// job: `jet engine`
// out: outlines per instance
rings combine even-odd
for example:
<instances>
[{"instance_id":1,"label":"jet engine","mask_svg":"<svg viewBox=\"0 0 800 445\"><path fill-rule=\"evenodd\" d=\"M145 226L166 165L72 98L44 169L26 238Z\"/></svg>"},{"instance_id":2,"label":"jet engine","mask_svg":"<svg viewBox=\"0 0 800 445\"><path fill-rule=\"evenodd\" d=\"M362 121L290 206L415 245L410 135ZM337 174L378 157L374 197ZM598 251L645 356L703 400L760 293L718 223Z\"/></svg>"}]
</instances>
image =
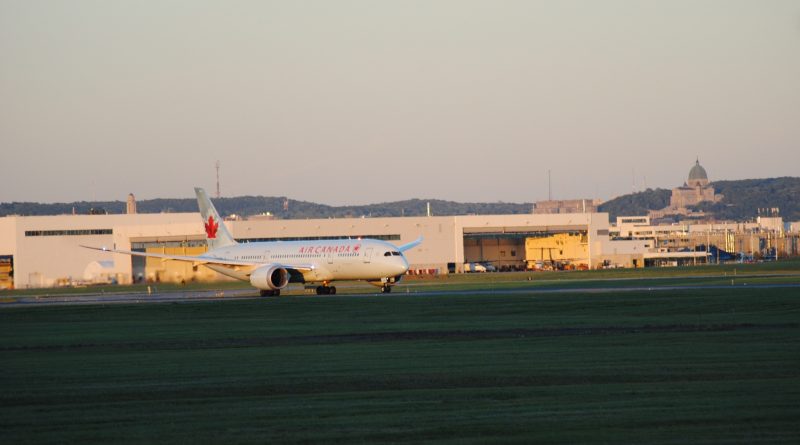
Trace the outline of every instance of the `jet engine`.
<instances>
[{"instance_id":1,"label":"jet engine","mask_svg":"<svg viewBox=\"0 0 800 445\"><path fill-rule=\"evenodd\" d=\"M262 290L279 290L287 286L290 276L289 272L284 268L277 266L271 266L263 266L253 271L250 276L250 282L252 286Z\"/></svg>"}]
</instances>

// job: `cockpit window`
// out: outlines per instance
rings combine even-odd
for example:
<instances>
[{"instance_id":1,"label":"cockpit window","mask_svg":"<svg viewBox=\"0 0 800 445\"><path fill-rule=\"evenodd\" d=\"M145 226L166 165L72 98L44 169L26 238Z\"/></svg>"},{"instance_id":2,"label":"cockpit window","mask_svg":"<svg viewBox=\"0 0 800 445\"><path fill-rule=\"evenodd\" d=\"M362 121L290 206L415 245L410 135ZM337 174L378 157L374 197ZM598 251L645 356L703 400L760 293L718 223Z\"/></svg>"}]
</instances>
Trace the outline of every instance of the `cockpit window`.
<instances>
[{"instance_id":1,"label":"cockpit window","mask_svg":"<svg viewBox=\"0 0 800 445\"><path fill-rule=\"evenodd\" d=\"M394 251L390 253L393 253L391 254L395 256L399 256L401 255L400 252Z\"/></svg>"},{"instance_id":2,"label":"cockpit window","mask_svg":"<svg viewBox=\"0 0 800 445\"><path fill-rule=\"evenodd\" d=\"M388 252L385 252L384 256L391 256L391 252L387 251Z\"/></svg>"},{"instance_id":3,"label":"cockpit window","mask_svg":"<svg viewBox=\"0 0 800 445\"><path fill-rule=\"evenodd\" d=\"M400 252L396 251L388 251L384 253L384 256L399 256L401 255Z\"/></svg>"}]
</instances>

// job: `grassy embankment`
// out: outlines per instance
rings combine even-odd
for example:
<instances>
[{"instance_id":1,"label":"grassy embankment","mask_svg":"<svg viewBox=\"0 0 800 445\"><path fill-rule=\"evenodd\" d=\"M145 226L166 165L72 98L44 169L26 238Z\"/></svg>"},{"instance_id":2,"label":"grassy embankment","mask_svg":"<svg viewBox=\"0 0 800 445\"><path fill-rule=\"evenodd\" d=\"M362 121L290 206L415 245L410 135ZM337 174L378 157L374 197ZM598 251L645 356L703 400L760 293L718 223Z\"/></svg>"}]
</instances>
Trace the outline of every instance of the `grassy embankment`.
<instances>
[{"instance_id":1,"label":"grassy embankment","mask_svg":"<svg viewBox=\"0 0 800 445\"><path fill-rule=\"evenodd\" d=\"M0 361L4 370L0 392L0 441L6 443L40 442L165 443L387 443L479 443L492 442L631 443L799 442L800 436L800 291L796 288L737 288L589 294L576 293L421 297L410 295L268 299L171 304L3 308L0 312Z\"/></svg>"}]
</instances>

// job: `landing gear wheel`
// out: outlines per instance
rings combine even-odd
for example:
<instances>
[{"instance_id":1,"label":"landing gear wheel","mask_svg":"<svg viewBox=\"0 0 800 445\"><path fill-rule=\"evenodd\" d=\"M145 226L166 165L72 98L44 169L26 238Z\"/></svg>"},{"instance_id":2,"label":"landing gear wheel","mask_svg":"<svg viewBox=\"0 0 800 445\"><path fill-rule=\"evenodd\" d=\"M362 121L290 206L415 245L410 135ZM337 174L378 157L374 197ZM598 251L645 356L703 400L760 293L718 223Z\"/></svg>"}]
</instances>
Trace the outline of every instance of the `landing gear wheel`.
<instances>
[{"instance_id":1,"label":"landing gear wheel","mask_svg":"<svg viewBox=\"0 0 800 445\"><path fill-rule=\"evenodd\" d=\"M327 295L334 294L336 293L336 289L335 287L323 286L318 286L316 289L316 294L319 295Z\"/></svg>"},{"instance_id":2,"label":"landing gear wheel","mask_svg":"<svg viewBox=\"0 0 800 445\"><path fill-rule=\"evenodd\" d=\"M276 296L280 296L280 290L260 290L260 297Z\"/></svg>"},{"instance_id":3,"label":"landing gear wheel","mask_svg":"<svg viewBox=\"0 0 800 445\"><path fill-rule=\"evenodd\" d=\"M385 294L391 293L391 286L387 285L383 285L381 289L381 292Z\"/></svg>"}]
</instances>

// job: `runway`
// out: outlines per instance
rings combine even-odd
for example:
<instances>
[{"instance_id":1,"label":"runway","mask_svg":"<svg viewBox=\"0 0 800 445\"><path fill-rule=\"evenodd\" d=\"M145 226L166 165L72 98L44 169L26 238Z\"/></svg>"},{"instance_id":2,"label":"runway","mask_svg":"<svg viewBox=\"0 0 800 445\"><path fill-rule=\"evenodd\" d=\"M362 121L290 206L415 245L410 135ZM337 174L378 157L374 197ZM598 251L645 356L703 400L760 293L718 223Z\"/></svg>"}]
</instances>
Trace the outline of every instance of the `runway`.
<instances>
[{"instance_id":1,"label":"runway","mask_svg":"<svg viewBox=\"0 0 800 445\"><path fill-rule=\"evenodd\" d=\"M185 303L253 299L261 299L268 301L291 298L354 298L433 297L482 295L498 296L521 295L579 294L598 294L632 292L655 292L727 289L775 289L800 290L800 283L736 284L730 285L682 285L591 287L544 287L538 286L512 287L493 285L482 286L471 289L436 290L426 290L420 285L397 286L391 295L378 292L364 292L365 287L357 285L336 286L341 292L334 296L323 296L303 294L294 289L279 297L260 297L255 289L218 290L152 293L92 293L49 296L31 296L9 297L0 300L0 308L34 306L132 304L173 303Z\"/></svg>"},{"instance_id":2,"label":"runway","mask_svg":"<svg viewBox=\"0 0 800 445\"><path fill-rule=\"evenodd\" d=\"M167 303L207 301L227 299L259 298L253 290L243 289L241 290L227 290L223 291L217 290L199 291L152 293L93 293L50 296L32 296L8 297L0 301L0 308L8 307L31 306L39 305L43 306L56 305L126 304Z\"/></svg>"}]
</instances>

